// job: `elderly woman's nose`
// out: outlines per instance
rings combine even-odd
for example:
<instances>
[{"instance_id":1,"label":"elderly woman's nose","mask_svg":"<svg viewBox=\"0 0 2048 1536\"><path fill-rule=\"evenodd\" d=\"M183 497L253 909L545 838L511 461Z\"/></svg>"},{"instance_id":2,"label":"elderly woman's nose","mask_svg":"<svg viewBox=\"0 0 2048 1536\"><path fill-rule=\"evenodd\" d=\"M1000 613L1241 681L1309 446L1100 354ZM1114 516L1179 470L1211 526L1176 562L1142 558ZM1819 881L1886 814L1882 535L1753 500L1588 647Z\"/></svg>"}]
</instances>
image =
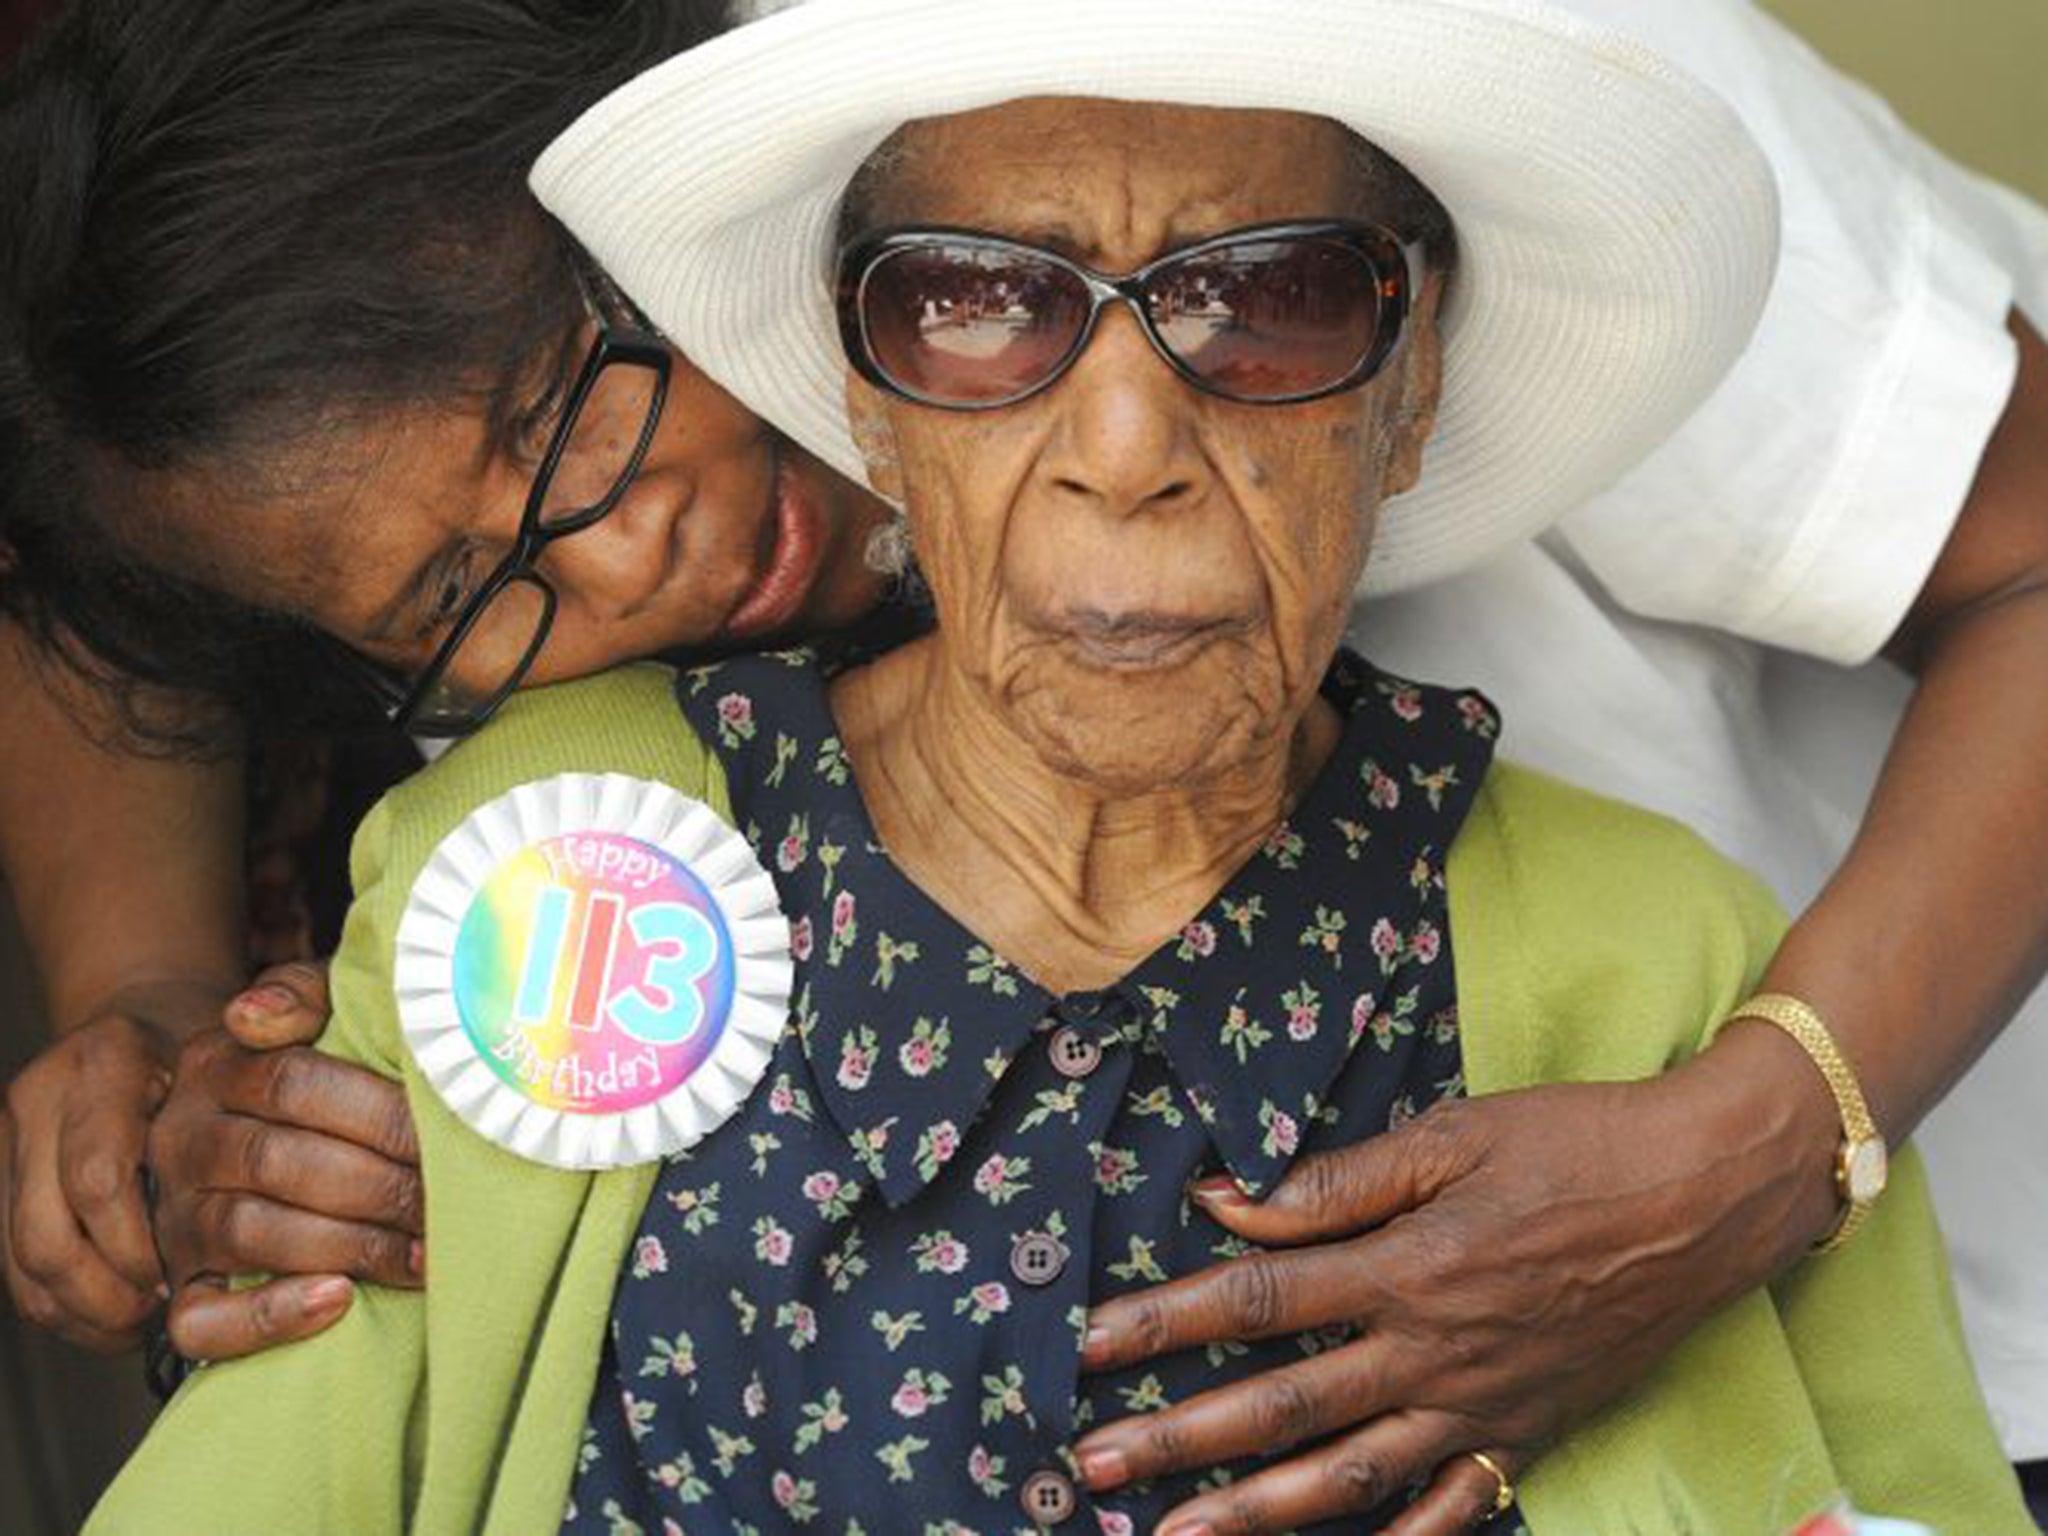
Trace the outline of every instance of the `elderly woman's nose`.
<instances>
[{"instance_id":1,"label":"elderly woman's nose","mask_svg":"<svg viewBox=\"0 0 2048 1536\"><path fill-rule=\"evenodd\" d=\"M1042 466L1058 491L1099 503L1104 510L1116 515L1192 501L1199 495L1208 475L1194 432L1200 402L1151 347L1135 318L1117 308L1105 314L1085 353L1053 391L1059 426Z\"/></svg>"}]
</instances>

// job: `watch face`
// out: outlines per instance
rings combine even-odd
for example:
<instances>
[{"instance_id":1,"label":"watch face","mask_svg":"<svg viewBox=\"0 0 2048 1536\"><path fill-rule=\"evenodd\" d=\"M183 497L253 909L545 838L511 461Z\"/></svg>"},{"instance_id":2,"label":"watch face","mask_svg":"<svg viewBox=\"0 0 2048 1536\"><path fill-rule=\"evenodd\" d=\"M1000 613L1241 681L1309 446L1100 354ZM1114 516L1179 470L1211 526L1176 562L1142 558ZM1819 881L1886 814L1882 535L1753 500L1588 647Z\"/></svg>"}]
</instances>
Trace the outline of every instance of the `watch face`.
<instances>
[{"instance_id":1,"label":"watch face","mask_svg":"<svg viewBox=\"0 0 2048 1536\"><path fill-rule=\"evenodd\" d=\"M1888 1158L1885 1144L1881 1138L1873 1137L1851 1143L1843 1152L1843 1191L1847 1199L1858 1204L1866 1204L1876 1199L1886 1187L1888 1171Z\"/></svg>"}]
</instances>

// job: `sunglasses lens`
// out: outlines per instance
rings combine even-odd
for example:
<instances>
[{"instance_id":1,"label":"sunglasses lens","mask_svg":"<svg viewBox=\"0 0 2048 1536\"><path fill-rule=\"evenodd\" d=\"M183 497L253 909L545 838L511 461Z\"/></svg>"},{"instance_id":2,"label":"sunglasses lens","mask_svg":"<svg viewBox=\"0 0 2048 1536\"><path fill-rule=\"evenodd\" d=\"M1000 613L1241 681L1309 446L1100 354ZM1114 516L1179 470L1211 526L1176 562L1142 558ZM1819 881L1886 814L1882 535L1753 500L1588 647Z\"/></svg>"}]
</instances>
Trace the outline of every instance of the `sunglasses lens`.
<instances>
[{"instance_id":1,"label":"sunglasses lens","mask_svg":"<svg viewBox=\"0 0 2048 1536\"><path fill-rule=\"evenodd\" d=\"M1380 278L1363 253L1334 240L1299 237L1249 242L1195 255L1156 273L1148 288L1150 312L1163 343L1189 370L1217 392L1247 402L1287 400L1325 391L1351 378L1374 352L1381 326Z\"/></svg>"},{"instance_id":2,"label":"sunglasses lens","mask_svg":"<svg viewBox=\"0 0 2048 1536\"><path fill-rule=\"evenodd\" d=\"M888 252L866 271L860 291L861 338L870 360L894 386L933 403L971 406L995 404L1023 394L1053 374L1080 338L1089 317L1090 297L1084 283L1069 271L1021 252L964 243L924 245Z\"/></svg>"}]
</instances>

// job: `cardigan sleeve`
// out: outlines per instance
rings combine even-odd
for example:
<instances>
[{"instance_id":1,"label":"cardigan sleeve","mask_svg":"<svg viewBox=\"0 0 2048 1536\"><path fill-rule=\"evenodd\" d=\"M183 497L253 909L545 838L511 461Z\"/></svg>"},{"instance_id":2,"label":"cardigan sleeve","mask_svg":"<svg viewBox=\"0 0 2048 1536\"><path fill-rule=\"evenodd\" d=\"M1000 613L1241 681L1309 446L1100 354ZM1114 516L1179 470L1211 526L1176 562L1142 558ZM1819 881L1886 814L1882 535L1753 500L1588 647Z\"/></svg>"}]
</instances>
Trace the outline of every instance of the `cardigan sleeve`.
<instances>
[{"instance_id":1,"label":"cardigan sleeve","mask_svg":"<svg viewBox=\"0 0 2048 1536\"><path fill-rule=\"evenodd\" d=\"M1619 1536L1645 1530L1697 1530L1774 1536L1844 1496L1866 1511L1980 1536L2033 1536L1968 1361L1921 1167L1909 1147L1898 1156L1894 1185L1860 1236L1836 1255L1806 1260L1773 1288L1746 1296L1706 1323L1644 1383L1541 1457L1522 1483L1523 1507L1536 1536ZM1450 887L1468 1080L1475 1095L1546 1082L1644 1079L1670 1069L1704 1046L1728 1011L1754 988L1786 927L1782 913L1763 887L1674 823L1506 765L1494 770L1451 860Z\"/></svg>"},{"instance_id":2,"label":"cardigan sleeve","mask_svg":"<svg viewBox=\"0 0 2048 1536\"><path fill-rule=\"evenodd\" d=\"M402 1043L392 983L394 937L414 879L440 841L472 809L517 785L569 771L618 772L669 783L729 814L722 778L679 714L667 669L645 666L517 696L487 728L390 793L362 824L352 854L355 895L332 974L335 1017L321 1048L404 1082L419 1133L429 1221L430 1289L423 1294L362 1285L345 1317L320 1337L200 1371L178 1394L92 1516L92 1536L298 1532L361 1536L408 1531L551 1531L559 1519L596 1370L612 1281L652 1182L651 1168L596 1175L559 1172L520 1160L469 1131L419 1078Z\"/></svg>"}]
</instances>

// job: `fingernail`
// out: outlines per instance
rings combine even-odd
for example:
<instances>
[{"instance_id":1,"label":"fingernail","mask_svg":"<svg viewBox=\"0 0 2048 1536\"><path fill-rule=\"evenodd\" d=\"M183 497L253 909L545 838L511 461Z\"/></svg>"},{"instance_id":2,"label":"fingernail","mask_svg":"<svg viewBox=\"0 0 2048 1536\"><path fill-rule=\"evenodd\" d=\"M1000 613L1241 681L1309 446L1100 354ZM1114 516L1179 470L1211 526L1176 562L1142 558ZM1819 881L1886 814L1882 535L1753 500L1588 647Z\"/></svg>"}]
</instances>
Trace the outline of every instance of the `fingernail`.
<instances>
[{"instance_id":1,"label":"fingernail","mask_svg":"<svg viewBox=\"0 0 2048 1536\"><path fill-rule=\"evenodd\" d=\"M1079 1451L1077 1459L1083 1478L1093 1491L1106 1491L1121 1485L1129 1479L1129 1467L1126 1455L1113 1446Z\"/></svg>"},{"instance_id":2,"label":"fingernail","mask_svg":"<svg viewBox=\"0 0 2048 1536\"><path fill-rule=\"evenodd\" d=\"M240 1010L266 1016L282 1013L296 1006L296 997L288 990L278 985L265 985L246 990L234 999L234 1005Z\"/></svg>"},{"instance_id":3,"label":"fingernail","mask_svg":"<svg viewBox=\"0 0 2048 1536\"><path fill-rule=\"evenodd\" d=\"M1155 1536L1214 1536L1213 1527L1204 1520L1195 1519L1188 1521L1170 1521L1156 1530Z\"/></svg>"},{"instance_id":4,"label":"fingernail","mask_svg":"<svg viewBox=\"0 0 2048 1536\"><path fill-rule=\"evenodd\" d=\"M1097 1360L1108 1352L1111 1342L1111 1330L1102 1326L1090 1326L1084 1336L1082 1353L1084 1360Z\"/></svg>"},{"instance_id":5,"label":"fingernail","mask_svg":"<svg viewBox=\"0 0 2048 1536\"><path fill-rule=\"evenodd\" d=\"M305 1294L307 1311L311 1313L323 1313L337 1311L347 1304L353 1293L353 1283L345 1277L332 1277L319 1280L308 1286Z\"/></svg>"},{"instance_id":6,"label":"fingernail","mask_svg":"<svg viewBox=\"0 0 2048 1536\"><path fill-rule=\"evenodd\" d=\"M1202 1180L1189 1187L1190 1197L1204 1207L1224 1206L1235 1207L1250 1203L1244 1191L1232 1177L1216 1176Z\"/></svg>"},{"instance_id":7,"label":"fingernail","mask_svg":"<svg viewBox=\"0 0 2048 1536\"><path fill-rule=\"evenodd\" d=\"M417 1277L424 1278L426 1271L426 1252L423 1241L416 1239L411 1243L408 1255L408 1265L412 1273Z\"/></svg>"}]
</instances>

